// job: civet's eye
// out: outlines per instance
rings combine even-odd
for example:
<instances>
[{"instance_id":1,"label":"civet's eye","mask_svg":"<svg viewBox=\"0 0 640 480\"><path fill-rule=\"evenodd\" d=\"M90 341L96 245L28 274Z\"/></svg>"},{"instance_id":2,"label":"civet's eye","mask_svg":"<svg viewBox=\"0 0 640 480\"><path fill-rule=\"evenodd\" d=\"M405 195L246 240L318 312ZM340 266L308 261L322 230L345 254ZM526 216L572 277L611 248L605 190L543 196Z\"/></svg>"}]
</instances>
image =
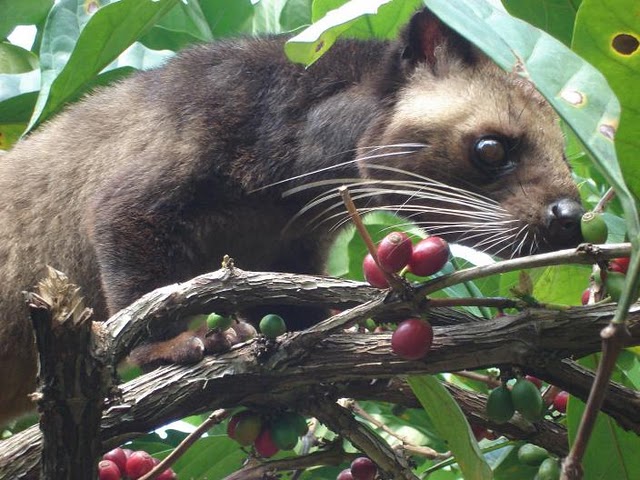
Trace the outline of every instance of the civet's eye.
<instances>
[{"instance_id":1,"label":"civet's eye","mask_svg":"<svg viewBox=\"0 0 640 480\"><path fill-rule=\"evenodd\" d=\"M508 139L502 137L491 135L478 137L473 145L471 157L474 165L486 174L497 175L502 175L510 172L516 167L515 159L511 158Z\"/></svg>"}]
</instances>

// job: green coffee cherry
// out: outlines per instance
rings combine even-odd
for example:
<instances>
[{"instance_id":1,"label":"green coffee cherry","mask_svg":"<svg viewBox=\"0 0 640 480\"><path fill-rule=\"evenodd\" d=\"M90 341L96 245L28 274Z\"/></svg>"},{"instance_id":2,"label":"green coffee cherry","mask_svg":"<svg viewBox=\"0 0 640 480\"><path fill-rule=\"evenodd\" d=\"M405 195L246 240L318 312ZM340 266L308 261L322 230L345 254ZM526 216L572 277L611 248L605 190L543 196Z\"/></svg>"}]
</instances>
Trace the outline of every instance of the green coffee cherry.
<instances>
[{"instance_id":1,"label":"green coffee cherry","mask_svg":"<svg viewBox=\"0 0 640 480\"><path fill-rule=\"evenodd\" d=\"M283 319L279 315L273 314L269 314L264 316L261 320L259 324L260 331L268 338L273 339L283 334L287 331L286 325Z\"/></svg>"},{"instance_id":2,"label":"green coffee cherry","mask_svg":"<svg viewBox=\"0 0 640 480\"><path fill-rule=\"evenodd\" d=\"M557 459L553 458L548 458L542 462L537 473L535 477L536 480L558 480L561 472L559 463Z\"/></svg>"},{"instance_id":3,"label":"green coffee cherry","mask_svg":"<svg viewBox=\"0 0 640 480\"><path fill-rule=\"evenodd\" d=\"M601 244L606 242L608 235L608 227L602 215L594 212L586 212L581 219L581 230L583 238L586 242L596 244Z\"/></svg>"},{"instance_id":4,"label":"green coffee cherry","mask_svg":"<svg viewBox=\"0 0 640 480\"><path fill-rule=\"evenodd\" d=\"M292 411L283 413L283 417L286 417L287 421L294 425L297 435L301 437L307 434L309 429L308 425L304 416L301 415L296 412L290 412Z\"/></svg>"},{"instance_id":5,"label":"green coffee cherry","mask_svg":"<svg viewBox=\"0 0 640 480\"><path fill-rule=\"evenodd\" d=\"M511 391L511 396L515 409L521 413L528 421L534 422L540 420L543 409L543 402L539 389L531 382L523 378L519 378L515 383Z\"/></svg>"},{"instance_id":6,"label":"green coffee cherry","mask_svg":"<svg viewBox=\"0 0 640 480\"><path fill-rule=\"evenodd\" d=\"M517 453L518 459L521 463L532 466L538 466L545 460L549 458L549 454L547 450L534 444L528 443L520 447Z\"/></svg>"},{"instance_id":7,"label":"green coffee cherry","mask_svg":"<svg viewBox=\"0 0 640 480\"><path fill-rule=\"evenodd\" d=\"M621 296L624 287L625 281L625 275L619 272L615 272L609 271L607 274L605 284L607 293L611 298L613 302L617 303Z\"/></svg>"},{"instance_id":8,"label":"green coffee cherry","mask_svg":"<svg viewBox=\"0 0 640 480\"><path fill-rule=\"evenodd\" d=\"M222 316L215 313L211 313L211 314L207 316L206 321L207 327L210 329L216 329L220 331L226 330L231 326L232 322L232 318L227 316Z\"/></svg>"},{"instance_id":9,"label":"green coffee cherry","mask_svg":"<svg viewBox=\"0 0 640 480\"><path fill-rule=\"evenodd\" d=\"M513 415L515 410L512 399L511 393L505 385L501 385L501 386L491 391L487 399L486 410L488 418L497 423L504 423L510 420Z\"/></svg>"},{"instance_id":10,"label":"green coffee cherry","mask_svg":"<svg viewBox=\"0 0 640 480\"><path fill-rule=\"evenodd\" d=\"M271 436L276 446L281 450L291 450L296 446L298 439L297 426L292 422L292 418L288 416L281 416L276 418L270 428Z\"/></svg>"}]
</instances>

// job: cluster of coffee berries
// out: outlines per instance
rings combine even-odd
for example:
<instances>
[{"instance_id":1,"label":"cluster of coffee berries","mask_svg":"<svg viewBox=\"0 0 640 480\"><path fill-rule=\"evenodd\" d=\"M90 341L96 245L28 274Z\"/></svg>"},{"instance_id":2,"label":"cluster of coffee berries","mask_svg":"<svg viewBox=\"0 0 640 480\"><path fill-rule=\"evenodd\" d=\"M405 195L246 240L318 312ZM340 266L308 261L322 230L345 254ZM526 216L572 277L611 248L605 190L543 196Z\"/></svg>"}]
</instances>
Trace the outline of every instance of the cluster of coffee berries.
<instances>
[{"instance_id":1,"label":"cluster of coffee berries","mask_svg":"<svg viewBox=\"0 0 640 480\"><path fill-rule=\"evenodd\" d=\"M374 480L377 472L377 466L367 457L358 457L351 462L350 468L346 469L339 473L336 480Z\"/></svg>"},{"instance_id":2,"label":"cluster of coffee berries","mask_svg":"<svg viewBox=\"0 0 640 480\"><path fill-rule=\"evenodd\" d=\"M425 357L432 345L433 339L433 330L431 325L428 321L418 318L411 318L401 322L393 333L391 340L391 347L393 352L402 358L409 360L417 360Z\"/></svg>"},{"instance_id":3,"label":"cluster of coffee berries","mask_svg":"<svg viewBox=\"0 0 640 480\"><path fill-rule=\"evenodd\" d=\"M519 411L526 420L533 422L540 420L544 413L544 404L538 387L531 381L525 378L518 378L511 388L504 383L491 391L487 399L486 410L488 418L497 423L504 423L510 420L515 411Z\"/></svg>"},{"instance_id":4,"label":"cluster of coffee berries","mask_svg":"<svg viewBox=\"0 0 640 480\"><path fill-rule=\"evenodd\" d=\"M409 237L404 232L392 232L383 238L377 248L378 265L370 253L366 255L363 261L363 269L365 278L371 286L388 289L389 285L384 273L390 274L399 272L406 267L413 274L424 277L436 273L442 269L449 259L449 247L446 241L436 236L430 236L413 245Z\"/></svg>"},{"instance_id":5,"label":"cluster of coffee berries","mask_svg":"<svg viewBox=\"0 0 640 480\"><path fill-rule=\"evenodd\" d=\"M304 417L294 412L288 411L266 420L258 413L251 410L244 410L232 416L227 427L228 436L244 446L253 445L257 454L265 458L271 457L281 450L291 450L296 446L298 439L308 433L308 426Z\"/></svg>"},{"instance_id":6,"label":"cluster of coffee berries","mask_svg":"<svg viewBox=\"0 0 640 480\"><path fill-rule=\"evenodd\" d=\"M627 272L629 266L630 258L628 257L620 257L609 260L607 272L600 271L600 278L604 284L606 294L609 295L614 302L618 302L620 298L624 285ZM591 287L587 287L582 294L581 303L584 305L588 305L592 294Z\"/></svg>"},{"instance_id":7,"label":"cluster of coffee berries","mask_svg":"<svg viewBox=\"0 0 640 480\"><path fill-rule=\"evenodd\" d=\"M536 480L558 480L560 476L560 467L558 459L552 457L546 449L533 444L528 443L523 445L518 449L517 456L519 461L523 464L534 467L538 467L538 471L535 477Z\"/></svg>"},{"instance_id":8,"label":"cluster of coffee berries","mask_svg":"<svg viewBox=\"0 0 640 480\"><path fill-rule=\"evenodd\" d=\"M152 470L159 463L160 462L145 451L134 451L118 447L104 454L98 465L99 480L137 480ZM160 480L173 480L177 479L175 472L170 468L165 470L156 478Z\"/></svg>"},{"instance_id":9,"label":"cluster of coffee berries","mask_svg":"<svg viewBox=\"0 0 640 480\"><path fill-rule=\"evenodd\" d=\"M266 337L270 339L274 339L279 336L287 332L287 327L285 322L281 316L274 314L268 314L263 317L259 323L259 328L261 333Z\"/></svg>"}]
</instances>

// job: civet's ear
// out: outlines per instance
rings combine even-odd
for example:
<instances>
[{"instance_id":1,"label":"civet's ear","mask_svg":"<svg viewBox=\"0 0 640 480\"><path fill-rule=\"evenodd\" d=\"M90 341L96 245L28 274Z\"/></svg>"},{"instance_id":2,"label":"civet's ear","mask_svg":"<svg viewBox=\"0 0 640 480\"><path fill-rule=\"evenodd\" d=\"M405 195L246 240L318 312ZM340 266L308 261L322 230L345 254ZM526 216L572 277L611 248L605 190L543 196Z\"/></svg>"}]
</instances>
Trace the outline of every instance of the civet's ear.
<instances>
[{"instance_id":1,"label":"civet's ear","mask_svg":"<svg viewBox=\"0 0 640 480\"><path fill-rule=\"evenodd\" d=\"M438 57L446 56L450 61L455 58L471 65L477 61L477 51L470 42L442 22L437 16L425 8L413 15L409 23L401 33L401 39L403 43L402 60L408 64L405 68L421 63L425 63L435 68Z\"/></svg>"}]
</instances>

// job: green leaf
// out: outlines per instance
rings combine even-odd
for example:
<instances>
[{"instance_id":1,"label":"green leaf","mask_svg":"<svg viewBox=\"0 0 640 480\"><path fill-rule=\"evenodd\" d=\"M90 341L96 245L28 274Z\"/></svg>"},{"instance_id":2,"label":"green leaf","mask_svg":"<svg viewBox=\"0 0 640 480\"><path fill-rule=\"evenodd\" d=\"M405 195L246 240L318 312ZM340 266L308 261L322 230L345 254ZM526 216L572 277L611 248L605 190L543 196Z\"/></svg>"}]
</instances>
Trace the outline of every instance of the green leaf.
<instances>
[{"instance_id":1,"label":"green leaf","mask_svg":"<svg viewBox=\"0 0 640 480\"><path fill-rule=\"evenodd\" d=\"M630 431L625 431L610 417L603 413L599 413L597 418L595 427L591 435L582 464L585 474L584 480L599 479L634 480L640 477L640 458L637 454L640 449L640 436ZM567 414L567 423L570 445L575 441L578 426L586 405L571 395L568 405ZM595 370L596 366L595 356L591 356L579 361L583 365Z\"/></svg>"},{"instance_id":2,"label":"green leaf","mask_svg":"<svg viewBox=\"0 0 640 480\"><path fill-rule=\"evenodd\" d=\"M504 0L503 3L508 12L512 15L526 21L531 24L547 32L568 46L571 44L573 30L575 17L581 0L539 0L534 2L530 2L519 0Z\"/></svg>"},{"instance_id":3,"label":"green leaf","mask_svg":"<svg viewBox=\"0 0 640 480\"><path fill-rule=\"evenodd\" d=\"M6 38L17 25L32 25L39 24L46 17L54 0L0 0L0 38Z\"/></svg>"},{"instance_id":4,"label":"green leaf","mask_svg":"<svg viewBox=\"0 0 640 480\"><path fill-rule=\"evenodd\" d=\"M199 439L193 446L189 448L186 452L176 463L174 468L179 478L192 479L202 479L206 478L213 479L220 479L224 478L240 468L248 455L242 450L238 444L224 435L219 436L211 436Z\"/></svg>"},{"instance_id":5,"label":"green leaf","mask_svg":"<svg viewBox=\"0 0 640 480\"><path fill-rule=\"evenodd\" d=\"M312 3L308 0L288 0L281 11L280 22L281 27L286 31L292 31L303 26L311 24L312 12Z\"/></svg>"},{"instance_id":6,"label":"green leaf","mask_svg":"<svg viewBox=\"0 0 640 480\"><path fill-rule=\"evenodd\" d=\"M392 39L396 38L401 27L405 26L409 19L419 8L422 4L422 0L392 0L391 2L381 5L376 15L368 15L362 16L350 24L349 28L344 31L341 36L367 39L372 37ZM344 4L344 0L321 0L313 3L313 17L314 21L319 20L331 11L339 7Z\"/></svg>"},{"instance_id":7,"label":"green leaf","mask_svg":"<svg viewBox=\"0 0 640 480\"><path fill-rule=\"evenodd\" d=\"M327 13L324 17L285 43L285 52L292 61L309 65L316 61L333 44L340 34L347 30L360 16L375 14L381 6L392 0L351 0L340 7Z\"/></svg>"},{"instance_id":8,"label":"green leaf","mask_svg":"<svg viewBox=\"0 0 640 480\"><path fill-rule=\"evenodd\" d=\"M565 265L560 268L555 266L542 269L542 273L535 279L533 296L538 299L547 303L551 303L569 305L581 305L581 294L589 284L589 278L592 270L591 266L581 265Z\"/></svg>"},{"instance_id":9,"label":"green leaf","mask_svg":"<svg viewBox=\"0 0 640 480\"><path fill-rule=\"evenodd\" d=\"M177 51L184 48L188 45L197 41L210 41L214 38L206 18L198 2L193 1L186 3L180 2L176 5L156 24L139 41L149 48L157 50L170 49L168 50Z\"/></svg>"},{"instance_id":10,"label":"green leaf","mask_svg":"<svg viewBox=\"0 0 640 480\"><path fill-rule=\"evenodd\" d=\"M252 30L252 20L254 12L254 7L250 0L209 0L199 4L215 38L225 37L242 33L249 34Z\"/></svg>"},{"instance_id":11,"label":"green leaf","mask_svg":"<svg viewBox=\"0 0 640 480\"><path fill-rule=\"evenodd\" d=\"M634 36L636 41L640 40L640 20L638 16L638 2L634 0L622 0L604 3L600 0L584 0L578 12L573 43L574 50L595 66L604 74L623 107L620 119L620 125L615 135L617 153L624 179L636 197L640 196L640 163L637 158L640 147L640 91L637 86L640 75L640 47L636 48L635 52L626 54L616 50L616 37L620 34Z\"/></svg>"},{"instance_id":12,"label":"green leaf","mask_svg":"<svg viewBox=\"0 0 640 480\"><path fill-rule=\"evenodd\" d=\"M463 476L466 480L485 479L492 479L492 472L479 449L464 415L458 405L436 377L430 376L410 376L408 381L414 393L423 407L427 411L439 434L444 439L459 465Z\"/></svg>"},{"instance_id":13,"label":"green leaf","mask_svg":"<svg viewBox=\"0 0 640 480\"><path fill-rule=\"evenodd\" d=\"M38 67L37 57L33 53L18 46L5 42L0 42L0 73L9 74L23 73L31 71Z\"/></svg>"},{"instance_id":14,"label":"green leaf","mask_svg":"<svg viewBox=\"0 0 640 480\"><path fill-rule=\"evenodd\" d=\"M629 236L634 248L625 286L614 320L619 323L625 317L640 283L640 221L638 217L636 200L640 192L640 170L637 157L640 146L640 92L631 86L636 84L640 74L640 25L632 12L638 13L637 2L626 0L603 5L598 1L584 0L577 15L573 47L578 52L601 69L622 103L622 111L619 128L615 134L616 142L616 150L619 156L620 168L616 168L601 159L596 158L596 162L605 177L615 189L624 210ZM631 50L621 47L619 40L625 36L627 40L631 39ZM635 197L628 191L625 180L628 184Z\"/></svg>"},{"instance_id":15,"label":"green leaf","mask_svg":"<svg viewBox=\"0 0 640 480\"><path fill-rule=\"evenodd\" d=\"M19 95L31 92L37 92L40 86L40 72L37 70L33 70L29 72L18 74L0 74L0 102L4 102L6 100ZM0 103L0 118L5 118L6 114L11 113Z\"/></svg>"},{"instance_id":16,"label":"green leaf","mask_svg":"<svg viewBox=\"0 0 640 480\"><path fill-rule=\"evenodd\" d=\"M82 2L75 0L62 0L53 7L45 28L41 50L42 87L34 113L28 128L32 128L57 111L107 65L113 61L143 33L174 5L177 0L123 0L111 3L102 7L93 14L84 10Z\"/></svg>"},{"instance_id":17,"label":"green leaf","mask_svg":"<svg viewBox=\"0 0 640 480\"><path fill-rule=\"evenodd\" d=\"M287 0L272 0L267 2L261 1L254 5L254 15L252 29L252 34L257 35L264 33L279 33L282 31L280 21L283 10L287 3Z\"/></svg>"},{"instance_id":18,"label":"green leaf","mask_svg":"<svg viewBox=\"0 0 640 480\"><path fill-rule=\"evenodd\" d=\"M5 150L11 147L19 138L25 129L34 107L37 97L37 91L40 85L40 74L39 70L33 70L29 72L20 74L0 74L0 149Z\"/></svg>"}]
</instances>

